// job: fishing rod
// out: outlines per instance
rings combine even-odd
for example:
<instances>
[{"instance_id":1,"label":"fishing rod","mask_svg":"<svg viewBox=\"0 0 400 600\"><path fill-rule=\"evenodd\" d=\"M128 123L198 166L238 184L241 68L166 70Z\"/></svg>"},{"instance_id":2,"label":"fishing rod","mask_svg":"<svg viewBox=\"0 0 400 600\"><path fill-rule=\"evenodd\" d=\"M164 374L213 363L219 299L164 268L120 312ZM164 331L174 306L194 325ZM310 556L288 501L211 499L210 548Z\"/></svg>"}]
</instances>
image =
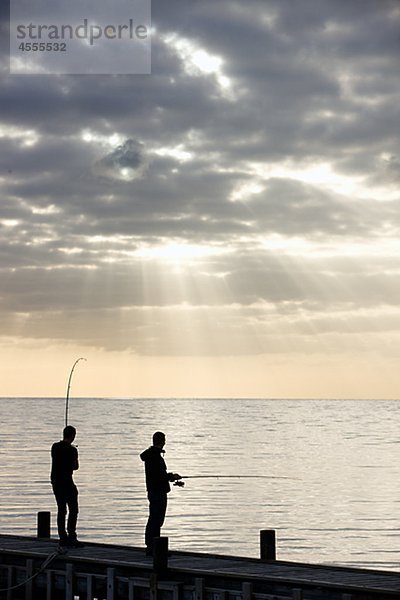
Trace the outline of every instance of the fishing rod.
<instances>
[{"instance_id":1,"label":"fishing rod","mask_svg":"<svg viewBox=\"0 0 400 600\"><path fill-rule=\"evenodd\" d=\"M81 357L75 361L75 362L70 372L68 383L66 399L65 412L65 426L69 425L68 424L68 419L69 399L69 395L71 384L72 376L75 368L78 362L82 360L86 361L88 359Z\"/></svg>"},{"instance_id":2,"label":"fishing rod","mask_svg":"<svg viewBox=\"0 0 400 600\"><path fill-rule=\"evenodd\" d=\"M300 479L295 477L281 476L277 476L255 475L236 475L214 474L209 475L193 475L183 476L179 478L181 479L177 481L173 484L179 487L183 487L184 485L183 479L216 478L216 479L223 478L245 478L268 479L275 479L296 480Z\"/></svg>"}]
</instances>

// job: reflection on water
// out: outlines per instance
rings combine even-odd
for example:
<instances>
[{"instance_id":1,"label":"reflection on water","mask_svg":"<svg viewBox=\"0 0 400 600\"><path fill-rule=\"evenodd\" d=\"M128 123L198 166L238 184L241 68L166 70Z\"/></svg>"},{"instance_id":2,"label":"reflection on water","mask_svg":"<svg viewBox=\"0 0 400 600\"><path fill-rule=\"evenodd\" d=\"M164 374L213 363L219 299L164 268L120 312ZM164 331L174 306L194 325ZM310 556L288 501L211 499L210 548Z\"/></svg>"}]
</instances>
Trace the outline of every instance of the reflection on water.
<instances>
[{"instance_id":1,"label":"reflection on water","mask_svg":"<svg viewBox=\"0 0 400 600\"><path fill-rule=\"evenodd\" d=\"M397 569L400 565L400 505L399 448L400 402L389 401L177 400L71 399L70 423L76 426L81 468L74 477L80 492L80 515L78 531L82 539L142 546L147 507L142 463L137 455L150 444L152 433L159 428L167 433L166 459L169 469L184 475L220 474L227 475L285 476L292 479L188 479L184 489L173 487L169 499L168 515L162 534L170 536L170 548L258 556L259 529L276 528L278 540L278 557L283 559ZM52 510L55 526L55 506L49 482L51 444L60 439L64 414L64 399L0 399L0 480L2 492L0 502L1 533L35 534L36 511Z\"/></svg>"}]
</instances>

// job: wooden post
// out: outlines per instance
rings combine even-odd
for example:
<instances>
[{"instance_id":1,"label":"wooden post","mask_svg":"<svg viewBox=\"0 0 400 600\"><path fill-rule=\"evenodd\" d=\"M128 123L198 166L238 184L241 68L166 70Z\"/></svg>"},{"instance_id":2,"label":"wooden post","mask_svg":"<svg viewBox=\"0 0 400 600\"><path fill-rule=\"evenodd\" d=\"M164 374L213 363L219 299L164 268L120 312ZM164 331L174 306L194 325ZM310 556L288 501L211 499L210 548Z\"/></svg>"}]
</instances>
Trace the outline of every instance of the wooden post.
<instances>
[{"instance_id":1,"label":"wooden post","mask_svg":"<svg viewBox=\"0 0 400 600\"><path fill-rule=\"evenodd\" d=\"M12 588L14 584L14 567L10 565L7 569L8 574L7 575L7 597L6 595L7 600L12 600L13 592Z\"/></svg>"},{"instance_id":2,"label":"wooden post","mask_svg":"<svg viewBox=\"0 0 400 600\"><path fill-rule=\"evenodd\" d=\"M204 578L195 578L195 600L205 600L206 595L205 594L205 582Z\"/></svg>"},{"instance_id":3,"label":"wooden post","mask_svg":"<svg viewBox=\"0 0 400 600\"><path fill-rule=\"evenodd\" d=\"M135 582L133 579L129 579L128 582L128 600L134 600L135 594Z\"/></svg>"},{"instance_id":4,"label":"wooden post","mask_svg":"<svg viewBox=\"0 0 400 600\"><path fill-rule=\"evenodd\" d=\"M46 600L52 600L53 598L53 571L49 570L46 573Z\"/></svg>"},{"instance_id":5,"label":"wooden post","mask_svg":"<svg viewBox=\"0 0 400 600\"><path fill-rule=\"evenodd\" d=\"M32 600L33 598L33 580L31 579L33 574L33 560L31 559L27 559L26 562L26 575L27 581L25 585L25 600Z\"/></svg>"},{"instance_id":6,"label":"wooden post","mask_svg":"<svg viewBox=\"0 0 400 600\"><path fill-rule=\"evenodd\" d=\"M252 583L248 582L243 582L242 585L242 599L245 600L250 600L252 599L253 585Z\"/></svg>"},{"instance_id":7,"label":"wooden post","mask_svg":"<svg viewBox=\"0 0 400 600\"><path fill-rule=\"evenodd\" d=\"M150 575L149 586L149 594L150 600L157 600L158 598L158 574L154 572Z\"/></svg>"},{"instance_id":8,"label":"wooden post","mask_svg":"<svg viewBox=\"0 0 400 600\"><path fill-rule=\"evenodd\" d=\"M275 530L260 530L260 556L261 560L266 561L276 560L276 534Z\"/></svg>"},{"instance_id":9,"label":"wooden post","mask_svg":"<svg viewBox=\"0 0 400 600\"><path fill-rule=\"evenodd\" d=\"M108 568L107 571L107 600L114 600L115 594L114 596L115 588L115 568Z\"/></svg>"},{"instance_id":10,"label":"wooden post","mask_svg":"<svg viewBox=\"0 0 400 600\"><path fill-rule=\"evenodd\" d=\"M73 592L73 564L71 563L67 563L65 567L65 600L73 600L74 595Z\"/></svg>"},{"instance_id":11,"label":"wooden post","mask_svg":"<svg viewBox=\"0 0 400 600\"><path fill-rule=\"evenodd\" d=\"M92 600L93 596L94 589L93 582L94 578L92 574L88 574L86 577L86 596L88 600Z\"/></svg>"},{"instance_id":12,"label":"wooden post","mask_svg":"<svg viewBox=\"0 0 400 600\"><path fill-rule=\"evenodd\" d=\"M161 574L166 572L168 568L168 537L158 537L154 539L153 556L153 569L156 574Z\"/></svg>"},{"instance_id":13,"label":"wooden post","mask_svg":"<svg viewBox=\"0 0 400 600\"><path fill-rule=\"evenodd\" d=\"M48 511L42 511L37 513L37 538L50 538L50 525L51 513Z\"/></svg>"}]
</instances>

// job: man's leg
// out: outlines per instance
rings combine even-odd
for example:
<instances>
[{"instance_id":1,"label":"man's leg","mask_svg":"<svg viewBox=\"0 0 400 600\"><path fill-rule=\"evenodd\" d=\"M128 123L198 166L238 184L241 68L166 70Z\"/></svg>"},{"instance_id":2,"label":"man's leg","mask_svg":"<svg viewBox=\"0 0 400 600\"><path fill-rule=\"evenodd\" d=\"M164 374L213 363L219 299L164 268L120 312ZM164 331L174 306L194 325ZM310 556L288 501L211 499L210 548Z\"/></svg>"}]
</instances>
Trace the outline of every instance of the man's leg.
<instances>
[{"instance_id":1,"label":"man's leg","mask_svg":"<svg viewBox=\"0 0 400 600\"><path fill-rule=\"evenodd\" d=\"M167 504L167 494L158 494L148 493L149 505L149 515L145 533L145 543L149 552L151 552L153 548L153 541L155 537L160 537L161 529L165 519Z\"/></svg>"},{"instance_id":2,"label":"man's leg","mask_svg":"<svg viewBox=\"0 0 400 600\"><path fill-rule=\"evenodd\" d=\"M69 490L67 498L68 512L68 516L67 527L68 535L70 540L75 541L77 537L76 533L76 529L79 509L78 506L78 491L75 485L74 487Z\"/></svg>"},{"instance_id":3,"label":"man's leg","mask_svg":"<svg viewBox=\"0 0 400 600\"><path fill-rule=\"evenodd\" d=\"M53 488L54 493L57 505L57 526L60 543L66 543L68 538L65 526L65 522L67 510L67 503L65 491L57 488Z\"/></svg>"}]
</instances>

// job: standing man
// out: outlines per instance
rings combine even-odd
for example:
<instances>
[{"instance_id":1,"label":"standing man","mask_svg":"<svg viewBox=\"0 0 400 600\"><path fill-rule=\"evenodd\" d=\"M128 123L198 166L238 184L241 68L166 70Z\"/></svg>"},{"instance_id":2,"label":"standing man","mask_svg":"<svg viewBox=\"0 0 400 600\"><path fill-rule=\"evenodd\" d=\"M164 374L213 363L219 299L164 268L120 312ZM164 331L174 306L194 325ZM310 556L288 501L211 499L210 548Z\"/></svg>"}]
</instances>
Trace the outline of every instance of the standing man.
<instances>
[{"instance_id":1,"label":"standing man","mask_svg":"<svg viewBox=\"0 0 400 600\"><path fill-rule=\"evenodd\" d=\"M167 495L171 490L169 482L181 479L181 476L175 473L167 472L167 467L162 455L165 451L163 449L165 444L166 438L163 432L158 431L153 434L153 445L139 455L141 459L145 464L146 485L149 503L149 515L145 533L146 555L152 555L154 542L154 537L160 537L160 532L165 518L167 506Z\"/></svg>"},{"instance_id":2,"label":"standing man","mask_svg":"<svg viewBox=\"0 0 400 600\"><path fill-rule=\"evenodd\" d=\"M60 541L60 546L80 547L85 545L77 540L76 529L78 514L78 491L72 477L73 471L79 469L78 455L78 451L76 447L72 445L76 435L76 430L73 426L67 425L63 431L63 439L53 444L51 450L52 463L51 476L51 482L58 508L57 519L57 524ZM67 530L65 522L68 506L68 511Z\"/></svg>"}]
</instances>

